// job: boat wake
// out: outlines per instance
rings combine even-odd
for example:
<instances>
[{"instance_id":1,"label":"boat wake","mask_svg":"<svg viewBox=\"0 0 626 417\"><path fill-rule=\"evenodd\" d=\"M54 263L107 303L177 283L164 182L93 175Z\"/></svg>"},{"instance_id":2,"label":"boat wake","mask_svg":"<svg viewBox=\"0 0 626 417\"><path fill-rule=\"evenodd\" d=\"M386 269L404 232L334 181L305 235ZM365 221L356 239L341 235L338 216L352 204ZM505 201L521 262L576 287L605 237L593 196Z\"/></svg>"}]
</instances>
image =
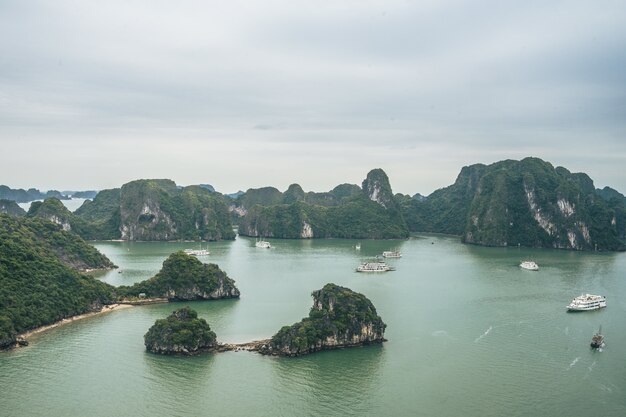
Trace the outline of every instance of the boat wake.
<instances>
[{"instance_id":1,"label":"boat wake","mask_svg":"<svg viewBox=\"0 0 626 417\"><path fill-rule=\"evenodd\" d=\"M576 364L580 359L580 357L576 357L570 364L568 368L565 370L570 370L572 367L576 365Z\"/></svg>"},{"instance_id":2,"label":"boat wake","mask_svg":"<svg viewBox=\"0 0 626 417\"><path fill-rule=\"evenodd\" d=\"M493 328L493 326L490 326L484 333L474 340L474 343L476 343L489 334Z\"/></svg>"}]
</instances>

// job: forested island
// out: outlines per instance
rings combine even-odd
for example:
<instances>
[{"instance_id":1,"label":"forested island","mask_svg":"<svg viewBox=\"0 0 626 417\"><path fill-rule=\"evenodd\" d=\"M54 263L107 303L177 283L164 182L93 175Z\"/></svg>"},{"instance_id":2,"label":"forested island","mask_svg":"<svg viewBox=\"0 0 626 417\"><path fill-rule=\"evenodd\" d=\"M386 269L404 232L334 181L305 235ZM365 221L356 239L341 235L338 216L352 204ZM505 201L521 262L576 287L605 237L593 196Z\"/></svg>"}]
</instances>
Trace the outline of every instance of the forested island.
<instances>
[{"instance_id":1,"label":"forested island","mask_svg":"<svg viewBox=\"0 0 626 417\"><path fill-rule=\"evenodd\" d=\"M306 192L297 184L291 184L284 193L270 186L227 195L218 193L208 184L182 187L167 179L137 180L118 188L100 191L92 201L88 200L72 214L57 198L49 198L42 202L34 202L26 214L13 203L0 200L0 211L17 216L40 217L54 222L88 240L113 239L141 241L196 240L204 241L234 239L234 226L242 236L295 239L328 238L375 239L407 238L411 232L429 232L459 235L464 243L492 246L516 246L587 250L626 250L626 198L621 193L608 187L596 189L591 179L584 173L574 173L536 158L526 158L520 161L506 160L488 165L476 164L462 168L454 184L424 196L418 193L412 196L393 193L389 179L382 169L371 170L361 185L342 183L327 193Z\"/></svg>"},{"instance_id":2,"label":"forested island","mask_svg":"<svg viewBox=\"0 0 626 417\"><path fill-rule=\"evenodd\" d=\"M197 259L182 252L173 253L164 261L162 269L155 277L128 287L114 287L80 272L97 269L108 269L116 267L111 261L74 233L55 223L36 217L17 217L0 213L0 349L14 346L20 333L82 314L100 311L103 306L126 302L140 296L161 298L172 301L198 299L238 298L240 293L232 279L216 265L202 263Z\"/></svg>"},{"instance_id":3,"label":"forested island","mask_svg":"<svg viewBox=\"0 0 626 417\"><path fill-rule=\"evenodd\" d=\"M378 315L376 309L368 298L347 288L330 283L312 293L314 301L308 316L301 321L290 326L284 326L271 338L269 342L260 347L259 352L263 354L285 356L298 356L324 350L373 344L385 341L384 334L386 325Z\"/></svg>"},{"instance_id":4,"label":"forested island","mask_svg":"<svg viewBox=\"0 0 626 417\"><path fill-rule=\"evenodd\" d=\"M238 298L240 293L232 279L215 264L204 264L193 256L188 255L181 251L172 254L164 261L161 269L154 277L130 286L121 286L116 288L116 293L120 302L129 299L142 297L153 298L163 298L173 301L205 300L229 298Z\"/></svg>"},{"instance_id":5,"label":"forested island","mask_svg":"<svg viewBox=\"0 0 626 417\"><path fill-rule=\"evenodd\" d=\"M147 350L153 353L171 355L193 355L202 352L206 352L214 350L217 346L217 340L216 335L205 320L197 317L197 312L188 307L175 310L170 316L165 319L157 320L144 336L144 342Z\"/></svg>"},{"instance_id":6,"label":"forested island","mask_svg":"<svg viewBox=\"0 0 626 417\"><path fill-rule=\"evenodd\" d=\"M624 196L608 187L601 190L595 188L592 180L585 173L573 173L562 167L554 167L549 163L537 158L526 158L520 161L508 160L489 165L477 164L463 168L453 185L436 191L427 197L417 199L406 196L400 200L403 214L412 231L444 233L462 236L463 242L490 246L518 246L586 250L624 250L626 246L626 208Z\"/></svg>"}]
</instances>

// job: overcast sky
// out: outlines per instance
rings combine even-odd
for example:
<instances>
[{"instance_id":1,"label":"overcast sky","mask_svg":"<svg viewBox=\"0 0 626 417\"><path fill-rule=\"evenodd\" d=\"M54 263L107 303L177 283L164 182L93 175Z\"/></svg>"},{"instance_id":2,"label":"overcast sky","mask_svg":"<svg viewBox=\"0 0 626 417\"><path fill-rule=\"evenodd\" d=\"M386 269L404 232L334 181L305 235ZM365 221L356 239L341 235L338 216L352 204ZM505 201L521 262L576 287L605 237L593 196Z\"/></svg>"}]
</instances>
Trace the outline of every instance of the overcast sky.
<instances>
[{"instance_id":1,"label":"overcast sky","mask_svg":"<svg viewBox=\"0 0 626 417\"><path fill-rule=\"evenodd\" d=\"M395 192L426 194L452 183L463 165L536 156L576 172L587 172L599 187L608 185L626 193L626 8L623 1L373 1L270 1L65 1L0 0L0 185L46 189L108 189L138 178L171 178L180 184L211 183L221 192L271 185L283 190L296 181L306 190L326 191L341 183L360 183L370 169L380 167L388 173Z\"/></svg>"}]
</instances>

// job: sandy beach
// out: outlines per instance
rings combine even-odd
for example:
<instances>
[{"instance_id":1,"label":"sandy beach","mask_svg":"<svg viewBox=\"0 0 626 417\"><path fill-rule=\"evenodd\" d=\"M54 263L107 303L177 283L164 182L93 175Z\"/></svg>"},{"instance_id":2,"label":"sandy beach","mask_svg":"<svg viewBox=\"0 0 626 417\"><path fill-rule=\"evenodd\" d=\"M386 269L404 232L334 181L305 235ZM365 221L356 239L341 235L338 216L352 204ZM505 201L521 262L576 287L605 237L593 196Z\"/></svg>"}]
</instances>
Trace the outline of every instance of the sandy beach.
<instances>
[{"instance_id":1,"label":"sandy beach","mask_svg":"<svg viewBox=\"0 0 626 417\"><path fill-rule=\"evenodd\" d=\"M119 310L133 307L133 305L127 304L112 304L103 306L101 310L78 315L64 319L49 325L39 327L23 333L19 334L17 338L27 339L32 336L63 325L79 320L107 313L115 310Z\"/></svg>"}]
</instances>

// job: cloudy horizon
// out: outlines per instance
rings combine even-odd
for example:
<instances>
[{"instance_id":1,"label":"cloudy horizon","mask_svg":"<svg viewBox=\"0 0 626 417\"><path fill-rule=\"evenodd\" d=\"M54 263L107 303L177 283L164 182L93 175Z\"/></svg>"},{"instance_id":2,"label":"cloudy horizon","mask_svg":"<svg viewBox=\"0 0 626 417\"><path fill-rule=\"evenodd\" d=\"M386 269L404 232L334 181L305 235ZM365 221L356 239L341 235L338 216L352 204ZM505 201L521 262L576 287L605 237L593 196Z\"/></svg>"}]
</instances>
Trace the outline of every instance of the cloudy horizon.
<instances>
[{"instance_id":1,"label":"cloudy horizon","mask_svg":"<svg viewBox=\"0 0 626 417\"><path fill-rule=\"evenodd\" d=\"M462 166L535 156L591 177L599 189L607 185L626 194L626 26L626 8L618 1L571 1L510 3L491 1L424 1L266 2L136 1L132 2L16 1L0 2L0 183L16 188L63 189L106 189L140 178L169 178L180 184L208 183L225 193L270 185L284 191L290 183L298 183L307 191L326 191L343 182L360 184L369 170L382 167L390 178L394 192L427 194L453 183Z\"/></svg>"}]
</instances>

